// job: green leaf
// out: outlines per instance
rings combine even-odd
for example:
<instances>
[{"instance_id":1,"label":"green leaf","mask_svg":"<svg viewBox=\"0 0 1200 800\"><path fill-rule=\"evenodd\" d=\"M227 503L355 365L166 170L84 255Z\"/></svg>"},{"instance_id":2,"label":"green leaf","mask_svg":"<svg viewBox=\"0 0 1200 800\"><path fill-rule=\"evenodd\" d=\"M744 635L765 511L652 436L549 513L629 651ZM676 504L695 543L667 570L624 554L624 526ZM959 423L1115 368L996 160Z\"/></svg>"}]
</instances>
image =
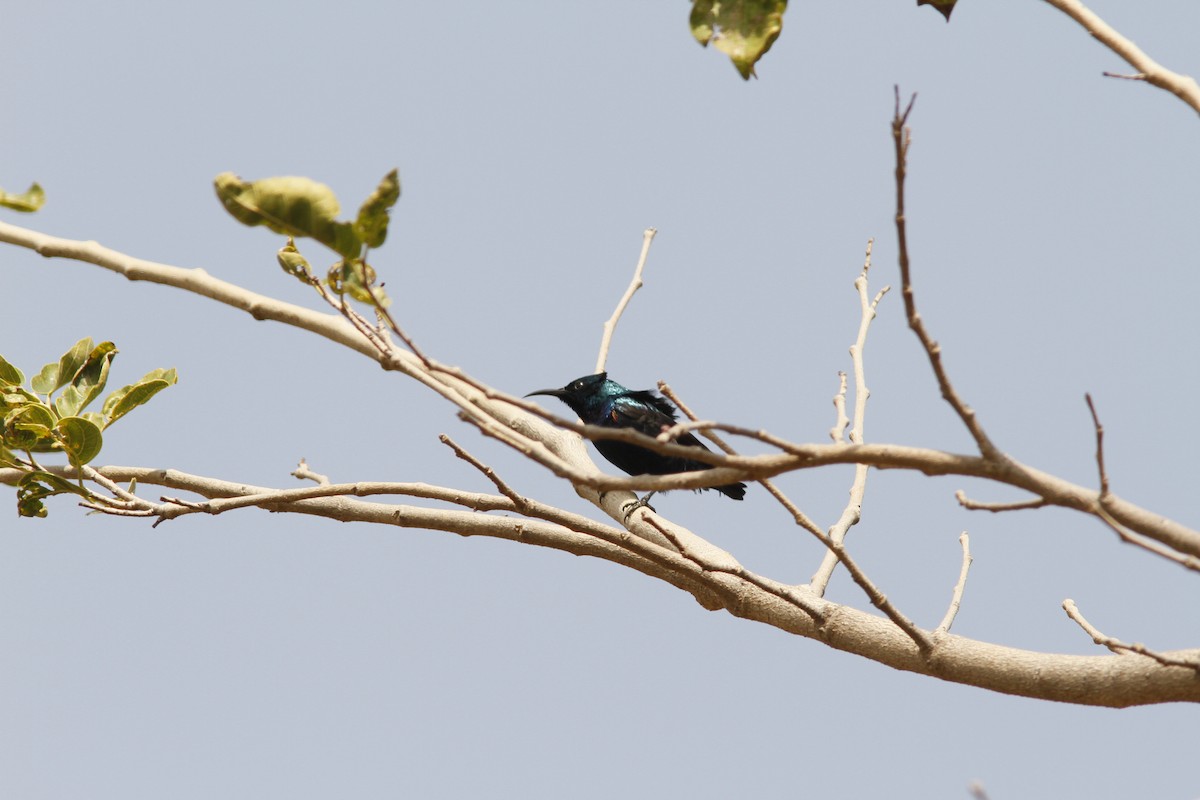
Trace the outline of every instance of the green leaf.
<instances>
[{"instance_id":1,"label":"green leaf","mask_svg":"<svg viewBox=\"0 0 1200 800\"><path fill-rule=\"evenodd\" d=\"M295 246L294 238L289 236L287 244L277 252L277 260L283 270L289 274L295 277L303 283L308 284L312 274L309 262L303 257Z\"/></svg>"},{"instance_id":2,"label":"green leaf","mask_svg":"<svg viewBox=\"0 0 1200 800\"><path fill-rule=\"evenodd\" d=\"M372 267L360 259L342 261L330 268L325 282L337 295L348 294L355 300L374 306L376 301L381 309L390 306L391 300L381 286L375 286L376 274Z\"/></svg>"},{"instance_id":3,"label":"green leaf","mask_svg":"<svg viewBox=\"0 0 1200 800\"><path fill-rule=\"evenodd\" d=\"M58 383L60 372L58 363L54 363L44 365L39 374L32 378L30 384L34 391L43 395L48 395L57 390L61 384Z\"/></svg>"},{"instance_id":4,"label":"green leaf","mask_svg":"<svg viewBox=\"0 0 1200 800\"><path fill-rule=\"evenodd\" d=\"M918 8L922 5L931 5L944 16L949 23L950 17L957 0L917 0Z\"/></svg>"},{"instance_id":5,"label":"green leaf","mask_svg":"<svg viewBox=\"0 0 1200 800\"><path fill-rule=\"evenodd\" d=\"M755 72L755 65L769 49L781 33L783 17L788 0L693 0L690 24L694 37L705 47L711 42L720 50L728 55L744 79L748 80Z\"/></svg>"},{"instance_id":6,"label":"green leaf","mask_svg":"<svg viewBox=\"0 0 1200 800\"><path fill-rule=\"evenodd\" d=\"M23 194L10 194L0 189L0 206L22 212L35 212L43 206L45 201L45 192L35 181Z\"/></svg>"},{"instance_id":7,"label":"green leaf","mask_svg":"<svg viewBox=\"0 0 1200 800\"><path fill-rule=\"evenodd\" d=\"M87 464L99 454L103 442L101 430L95 423L81 417L73 416L60 420L55 427L54 434L66 452L72 464L77 467Z\"/></svg>"},{"instance_id":8,"label":"green leaf","mask_svg":"<svg viewBox=\"0 0 1200 800\"><path fill-rule=\"evenodd\" d=\"M172 369L159 369L148 373L137 383L126 386L111 393L105 400L103 407L103 422L99 424L105 429L137 407L149 401L154 395L177 382L176 370Z\"/></svg>"},{"instance_id":9,"label":"green leaf","mask_svg":"<svg viewBox=\"0 0 1200 800\"><path fill-rule=\"evenodd\" d=\"M55 402L55 407L61 417L75 416L102 392L106 383L111 363L118 351L113 342L103 342L93 348L71 379L71 384Z\"/></svg>"},{"instance_id":10,"label":"green leaf","mask_svg":"<svg viewBox=\"0 0 1200 800\"><path fill-rule=\"evenodd\" d=\"M24 381L24 376L22 372L1 356L0 357L0 387L11 386L20 386Z\"/></svg>"},{"instance_id":11,"label":"green leaf","mask_svg":"<svg viewBox=\"0 0 1200 800\"><path fill-rule=\"evenodd\" d=\"M35 392L47 395L52 393L71 381L87 361L89 355L94 348L93 340L89 337L80 340L61 356L58 364L48 364L44 366L39 374L31 381L31 385Z\"/></svg>"},{"instance_id":12,"label":"green leaf","mask_svg":"<svg viewBox=\"0 0 1200 800\"><path fill-rule=\"evenodd\" d=\"M0 411L7 411L30 403L41 404L43 400L32 393L20 386L5 386L0 397Z\"/></svg>"},{"instance_id":13,"label":"green leaf","mask_svg":"<svg viewBox=\"0 0 1200 800\"><path fill-rule=\"evenodd\" d=\"M17 484L17 494L18 512L20 516L43 518L48 514L41 500L47 497L60 494L75 494L89 500L93 496L87 489L51 473L35 470L24 474Z\"/></svg>"},{"instance_id":14,"label":"green leaf","mask_svg":"<svg viewBox=\"0 0 1200 800\"><path fill-rule=\"evenodd\" d=\"M357 236L370 248L377 248L383 245L387 235L389 222L389 211L397 201L400 195L400 186L397 169L393 169L381 181L377 187L360 208L354 227Z\"/></svg>"},{"instance_id":15,"label":"green leaf","mask_svg":"<svg viewBox=\"0 0 1200 800\"><path fill-rule=\"evenodd\" d=\"M335 195L329 187L304 177L274 177L252 182L243 181L233 173L226 172L217 176L214 182L218 197L228 212L242 223L249 226L263 225L278 233L312 238L347 258L356 257L361 252L362 244L351 223L336 221L340 206Z\"/></svg>"},{"instance_id":16,"label":"green leaf","mask_svg":"<svg viewBox=\"0 0 1200 800\"><path fill-rule=\"evenodd\" d=\"M106 427L107 418L101 412L88 411L80 412L80 417L94 424L102 430Z\"/></svg>"},{"instance_id":17,"label":"green leaf","mask_svg":"<svg viewBox=\"0 0 1200 800\"><path fill-rule=\"evenodd\" d=\"M52 431L58 420L53 411L38 400L31 402L13 403L5 416L2 438L4 446L10 449L37 452L59 451L60 447Z\"/></svg>"}]
</instances>

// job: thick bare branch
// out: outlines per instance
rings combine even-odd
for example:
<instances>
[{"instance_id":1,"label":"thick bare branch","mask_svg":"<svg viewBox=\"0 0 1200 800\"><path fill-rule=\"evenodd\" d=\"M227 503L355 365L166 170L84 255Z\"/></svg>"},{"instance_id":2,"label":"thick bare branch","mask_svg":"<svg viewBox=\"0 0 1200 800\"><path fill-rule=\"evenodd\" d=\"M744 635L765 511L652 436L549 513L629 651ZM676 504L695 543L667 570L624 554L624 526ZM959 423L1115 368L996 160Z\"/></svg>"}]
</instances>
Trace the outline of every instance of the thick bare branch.
<instances>
[{"instance_id":1,"label":"thick bare branch","mask_svg":"<svg viewBox=\"0 0 1200 800\"><path fill-rule=\"evenodd\" d=\"M768 624L790 633L820 640L831 647L866 657L888 666L1009 694L1081 704L1120 707L1177 701L1200 702L1200 684L1191 670L1168 667L1147 658L1042 654L970 640L950 634L933 638L931 653L922 654L911 638L886 619L812 596L804 598L805 609L783 597L790 592L802 598L806 587L789 587L758 575L707 571L690 558L651 544L620 529L596 524L586 534L543 520L363 501L343 496L297 501L270 506L270 510L295 512L339 519L507 539L613 561L686 590L708 609L724 608L736 616ZM166 470L109 466L96 470L110 480L162 486L214 498L270 493L271 489ZM1200 659L1200 650L1166 653L1171 659ZM21 473L0 469L0 482L13 483ZM78 476L69 466L50 470L68 479ZM809 611L823 621L816 623Z\"/></svg>"}]
</instances>

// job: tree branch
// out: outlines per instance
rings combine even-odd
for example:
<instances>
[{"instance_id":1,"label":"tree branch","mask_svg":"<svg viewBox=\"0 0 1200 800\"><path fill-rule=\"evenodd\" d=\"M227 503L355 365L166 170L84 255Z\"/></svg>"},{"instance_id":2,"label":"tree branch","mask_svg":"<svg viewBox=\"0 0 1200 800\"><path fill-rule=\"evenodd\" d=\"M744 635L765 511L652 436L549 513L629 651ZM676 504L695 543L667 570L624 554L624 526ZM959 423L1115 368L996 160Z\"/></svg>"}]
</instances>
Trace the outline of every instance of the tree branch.
<instances>
[{"instance_id":1,"label":"tree branch","mask_svg":"<svg viewBox=\"0 0 1200 800\"><path fill-rule=\"evenodd\" d=\"M667 582L692 594L707 609L723 608L738 617L757 621L896 668L1015 695L1089 705L1120 707L1177 701L1200 702L1200 684L1192 671L1165 666L1153 660L1113 656L1079 656L1044 654L970 640L950 634L933 638L930 654L923 656L912 640L887 619L820 599L802 587L791 587L727 565L724 572L709 572L685 555L653 545L620 529L597 525L586 534L550 522L462 511L368 502L344 496L273 504L267 510L308 514L336 519L501 538L609 560ZM157 485L213 498L269 494L271 489L160 469L108 466L96 470L110 481ZM1171 659L1200 659L1200 649L1164 654ZM18 470L0 468L0 482L11 483L20 478ZM79 476L71 467L53 467L49 470L70 480Z\"/></svg>"},{"instance_id":2,"label":"tree branch","mask_svg":"<svg viewBox=\"0 0 1200 800\"><path fill-rule=\"evenodd\" d=\"M130 480L198 493L210 499L256 496L255 504L268 510L509 539L614 561L688 591L706 608L719 608L898 668L1003 692L1068 702L1118 706L1183 700L1200 701L1200 687L1194 679L1178 680L1179 671L1140 659L1039 654L923 631L905 633L893 620L827 602L802 587L791 587L745 570L731 557L686 530L671 525L669 537L650 524L636 520L626 531L549 507L527 506L524 518L358 500L348 496L298 498L270 489L186 475L171 470L101 467L95 473L112 483ZM618 498L597 495L598 490L695 488L835 464L854 464L979 477L1023 488L1051 503L1094 514L1099 507L1097 491L1081 488L1008 459L998 464L983 457L883 444L795 444L761 431L712 423L688 423L697 429L722 430L760 441L778 451L758 456L702 454L715 469L667 476L612 477L602 474L589 459L576 432L594 438L623 438L665 453L681 446L638 435L560 421L537 407L488 387L459 370L366 339L358 328L338 315L322 314L249 292L204 273L136 259L94 244L57 239L0 222L0 239L41 253L93 263L129 278L174 286L246 311L257 319L272 319L319 334L411 377L454 404L469 421L574 482L576 491L618 519L623 514ZM1199 534L1111 496L1103 510L1122 525L1184 553L1200 554ZM520 514L511 497L493 496L498 507ZM1 482L14 483L23 472L0 469ZM50 467L57 475L79 477L70 467ZM688 457L701 458L694 447Z\"/></svg>"},{"instance_id":3,"label":"tree branch","mask_svg":"<svg viewBox=\"0 0 1200 800\"><path fill-rule=\"evenodd\" d=\"M611 342L616 326L633 296L643 285L642 277L650 246L657 232L656 228L647 228L644 232L642 247L635 271L630 283L612 315L604 324L601 342L594 374L604 372Z\"/></svg>"},{"instance_id":4,"label":"tree branch","mask_svg":"<svg viewBox=\"0 0 1200 800\"><path fill-rule=\"evenodd\" d=\"M1109 77L1128 78L1145 82L1174 94L1196 112L1200 113L1200 85L1191 77L1173 72L1165 68L1147 55L1131 41L1119 33L1078 0L1044 0L1049 4L1071 17L1095 38L1136 70L1138 74L1131 76L1117 75L1107 72L1103 74Z\"/></svg>"},{"instance_id":5,"label":"tree branch","mask_svg":"<svg viewBox=\"0 0 1200 800\"><path fill-rule=\"evenodd\" d=\"M866 383L864 353L867 336L870 324L876 316L878 304L891 287L885 285L871 301L868 288L868 273L870 268L873 240L868 240L862 271L853 283L860 300L860 322L856 338L849 351L851 356L855 390L853 426L848 434L851 444L862 444L865 436L865 418L866 406L870 393ZM868 469L867 465L859 463L855 467L848 500L839 518L830 529L829 538L841 546L850 529L860 521L866 486ZM823 596L833 572L839 560L838 554L829 548L809 585L817 594Z\"/></svg>"}]
</instances>

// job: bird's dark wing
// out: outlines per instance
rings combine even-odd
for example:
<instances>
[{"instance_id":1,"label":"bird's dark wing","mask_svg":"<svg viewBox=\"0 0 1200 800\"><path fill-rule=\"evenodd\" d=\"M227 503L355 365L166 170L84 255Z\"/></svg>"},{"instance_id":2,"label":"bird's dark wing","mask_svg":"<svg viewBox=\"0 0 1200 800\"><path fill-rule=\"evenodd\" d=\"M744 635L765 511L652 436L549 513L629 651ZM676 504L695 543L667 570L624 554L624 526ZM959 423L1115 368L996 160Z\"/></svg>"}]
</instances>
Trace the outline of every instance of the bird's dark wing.
<instances>
[{"instance_id":1,"label":"bird's dark wing","mask_svg":"<svg viewBox=\"0 0 1200 800\"><path fill-rule=\"evenodd\" d=\"M640 391L629 391L626 396L639 402L652 407L659 412L670 418L673 423L677 418L677 409L670 401L650 390L644 390Z\"/></svg>"},{"instance_id":2,"label":"bird's dark wing","mask_svg":"<svg viewBox=\"0 0 1200 800\"><path fill-rule=\"evenodd\" d=\"M657 437L665 428L676 424L677 411L669 401L648 391L635 391L619 398L613 403L608 417L603 424L614 427L631 428L649 436ZM690 433L684 433L675 439L678 444L709 449L696 437ZM693 469L702 467L688 467Z\"/></svg>"}]
</instances>

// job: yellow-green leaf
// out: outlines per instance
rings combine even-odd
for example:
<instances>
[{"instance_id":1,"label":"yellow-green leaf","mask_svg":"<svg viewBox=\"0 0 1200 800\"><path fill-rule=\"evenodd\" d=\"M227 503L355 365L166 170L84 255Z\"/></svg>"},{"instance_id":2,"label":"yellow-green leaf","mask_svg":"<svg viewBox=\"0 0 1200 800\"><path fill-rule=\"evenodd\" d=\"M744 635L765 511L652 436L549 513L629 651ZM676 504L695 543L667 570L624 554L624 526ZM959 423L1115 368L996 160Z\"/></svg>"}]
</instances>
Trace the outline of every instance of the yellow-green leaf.
<instances>
[{"instance_id":1,"label":"yellow-green leaf","mask_svg":"<svg viewBox=\"0 0 1200 800\"><path fill-rule=\"evenodd\" d=\"M217 195L228 212L242 223L249 226L263 225L278 233L312 238L348 258L356 257L361 252L362 244L351 223L336 220L340 207L335 195L329 187L307 178L289 176L268 178L248 183L229 171L217 176L214 182Z\"/></svg>"},{"instance_id":2,"label":"yellow-green leaf","mask_svg":"<svg viewBox=\"0 0 1200 800\"><path fill-rule=\"evenodd\" d=\"M46 497L67 493L75 494L90 500L93 495L85 488L51 473L35 470L24 474L17 484L18 514L23 517L45 517L47 513L42 500Z\"/></svg>"},{"instance_id":3,"label":"yellow-green leaf","mask_svg":"<svg viewBox=\"0 0 1200 800\"><path fill-rule=\"evenodd\" d=\"M387 236L389 221L389 210L397 201L400 195L400 186L397 169L393 169L383 179L361 207L354 225L357 235L368 247L375 248L381 247Z\"/></svg>"},{"instance_id":4,"label":"yellow-green leaf","mask_svg":"<svg viewBox=\"0 0 1200 800\"><path fill-rule=\"evenodd\" d=\"M107 397L103 406L104 421L101 426L105 429L137 407L149 401L154 395L177 382L177 376L174 369L163 370L159 369L147 374L140 381L117 390Z\"/></svg>"},{"instance_id":5,"label":"yellow-green leaf","mask_svg":"<svg viewBox=\"0 0 1200 800\"><path fill-rule=\"evenodd\" d=\"M51 433L58 420L53 411L39 401L27 402L14 403L5 416L2 436L5 447L14 450L26 450L34 452L46 452L59 449L58 442Z\"/></svg>"},{"instance_id":6,"label":"yellow-green leaf","mask_svg":"<svg viewBox=\"0 0 1200 800\"><path fill-rule=\"evenodd\" d=\"M75 416L60 420L55 427L54 434L66 452L72 464L77 467L88 463L98 455L102 447L103 440L100 428L89 420Z\"/></svg>"},{"instance_id":7,"label":"yellow-green leaf","mask_svg":"<svg viewBox=\"0 0 1200 800\"><path fill-rule=\"evenodd\" d=\"M43 206L45 201L45 192L35 181L26 192L19 194L10 194L0 189L0 206L21 212L35 212Z\"/></svg>"},{"instance_id":8,"label":"yellow-green leaf","mask_svg":"<svg viewBox=\"0 0 1200 800\"><path fill-rule=\"evenodd\" d=\"M383 288L375 285L376 273L371 266L360 259L344 260L331 267L327 275L326 283L335 294L348 294L357 301L373 305L378 302L379 307L386 309L392 303Z\"/></svg>"},{"instance_id":9,"label":"yellow-green leaf","mask_svg":"<svg viewBox=\"0 0 1200 800\"><path fill-rule=\"evenodd\" d=\"M76 415L102 392L106 383L111 363L118 351L113 342L103 342L91 349L70 380L71 384L55 402L55 407L61 417L68 417ZM58 380L64 379L61 372ZM60 371L64 363L60 362ZM68 355L75 353L73 349Z\"/></svg>"},{"instance_id":10,"label":"yellow-green leaf","mask_svg":"<svg viewBox=\"0 0 1200 800\"><path fill-rule=\"evenodd\" d=\"M19 369L0 356L0 386L20 386L24 381L24 375Z\"/></svg>"},{"instance_id":11,"label":"yellow-green leaf","mask_svg":"<svg viewBox=\"0 0 1200 800\"><path fill-rule=\"evenodd\" d=\"M690 20L691 29L695 38L705 47L712 41L716 48L727 54L744 79L748 79L755 74L755 65L769 49L781 33L783 17L787 4L787 0L694 0Z\"/></svg>"},{"instance_id":12,"label":"yellow-green leaf","mask_svg":"<svg viewBox=\"0 0 1200 800\"><path fill-rule=\"evenodd\" d=\"M294 238L289 236L287 244L277 252L277 260L283 270L290 275L294 276L303 283L308 284L311 276L311 268L308 261L301 255L294 242Z\"/></svg>"}]
</instances>

